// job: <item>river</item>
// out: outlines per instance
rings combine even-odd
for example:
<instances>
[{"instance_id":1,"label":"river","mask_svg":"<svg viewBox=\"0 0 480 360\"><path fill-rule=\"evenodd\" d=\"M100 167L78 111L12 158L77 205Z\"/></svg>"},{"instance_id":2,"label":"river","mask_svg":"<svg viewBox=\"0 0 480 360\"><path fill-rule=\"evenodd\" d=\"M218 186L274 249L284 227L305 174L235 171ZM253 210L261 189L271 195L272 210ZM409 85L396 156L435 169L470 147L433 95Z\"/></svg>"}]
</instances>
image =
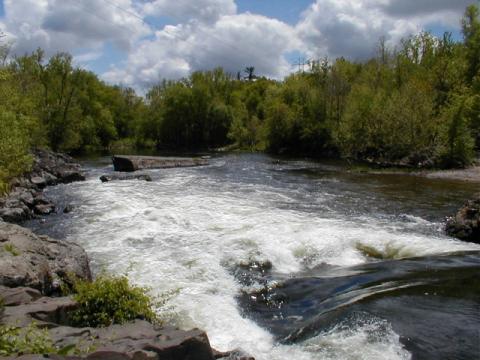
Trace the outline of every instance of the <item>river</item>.
<instances>
[{"instance_id":1,"label":"river","mask_svg":"<svg viewBox=\"0 0 480 360\"><path fill-rule=\"evenodd\" d=\"M62 207L70 203L75 207L72 213L55 215L27 224L38 232L77 242L89 252L95 272L104 270L115 274L126 273L136 283L150 287L155 294L174 292L167 315L181 327L198 327L207 331L213 347L222 350L241 348L259 360L294 359L475 359L480 357L480 246L451 239L443 234L443 221L479 189L479 184L427 179L408 175L378 175L349 171L339 163L280 159L258 154L213 155L210 166L148 171L154 182L121 181L102 184L98 177L113 170L108 157L84 161L88 181L49 188L45 194Z\"/></svg>"}]
</instances>

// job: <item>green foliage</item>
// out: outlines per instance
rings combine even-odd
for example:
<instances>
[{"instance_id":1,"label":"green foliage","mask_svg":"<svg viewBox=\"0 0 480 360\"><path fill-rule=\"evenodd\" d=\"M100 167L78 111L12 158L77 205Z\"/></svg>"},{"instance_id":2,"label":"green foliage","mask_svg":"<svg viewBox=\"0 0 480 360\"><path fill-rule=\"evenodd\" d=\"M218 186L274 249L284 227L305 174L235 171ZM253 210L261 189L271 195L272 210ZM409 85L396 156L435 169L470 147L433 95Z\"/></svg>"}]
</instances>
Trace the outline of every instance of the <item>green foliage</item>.
<instances>
[{"instance_id":1,"label":"green foliage","mask_svg":"<svg viewBox=\"0 0 480 360\"><path fill-rule=\"evenodd\" d=\"M79 303L79 309L74 312L72 316L73 321L77 326L100 327L108 326L112 324L120 324L140 318L152 322L158 322L159 319L156 312L157 304L153 298L148 295L148 289L130 284L129 279L125 276L116 277L102 274L94 282L82 281L77 281L74 286L75 293L74 298Z\"/></svg>"},{"instance_id":2,"label":"green foliage","mask_svg":"<svg viewBox=\"0 0 480 360\"><path fill-rule=\"evenodd\" d=\"M463 167L471 164L474 155L474 148L475 142L469 127L468 114L472 111L468 107L465 97L459 96L452 100L448 107L444 110L443 117L443 132L442 134L444 147L441 150L440 154L444 167Z\"/></svg>"},{"instance_id":3,"label":"green foliage","mask_svg":"<svg viewBox=\"0 0 480 360\"><path fill-rule=\"evenodd\" d=\"M21 116L17 116L13 113L5 110L0 107L0 192L6 192L8 189L8 184L10 179L21 174L29 169L33 160L29 154L29 147L30 147L28 135L23 124L29 120Z\"/></svg>"},{"instance_id":4,"label":"green foliage","mask_svg":"<svg viewBox=\"0 0 480 360\"><path fill-rule=\"evenodd\" d=\"M480 82L480 12L478 7L472 4L473 5L468 6L465 12L464 18L462 20L462 29L464 37L465 49L465 53L467 60L467 80L471 83L476 82Z\"/></svg>"},{"instance_id":5,"label":"green foliage","mask_svg":"<svg viewBox=\"0 0 480 360\"><path fill-rule=\"evenodd\" d=\"M59 348L55 347L46 329L41 329L36 326L37 325L33 323L23 329L18 327L10 326L0 326L0 356L5 356L27 354L56 354L60 352Z\"/></svg>"}]
</instances>

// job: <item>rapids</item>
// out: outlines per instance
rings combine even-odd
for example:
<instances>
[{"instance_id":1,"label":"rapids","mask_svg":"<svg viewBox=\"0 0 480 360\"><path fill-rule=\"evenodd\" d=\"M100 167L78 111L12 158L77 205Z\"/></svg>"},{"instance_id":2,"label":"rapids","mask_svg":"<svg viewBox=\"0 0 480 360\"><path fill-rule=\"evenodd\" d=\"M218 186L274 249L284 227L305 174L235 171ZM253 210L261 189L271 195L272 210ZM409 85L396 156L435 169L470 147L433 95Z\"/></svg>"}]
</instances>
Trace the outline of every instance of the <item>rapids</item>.
<instances>
[{"instance_id":1,"label":"rapids","mask_svg":"<svg viewBox=\"0 0 480 360\"><path fill-rule=\"evenodd\" d=\"M278 159L263 155L236 154L215 156L207 167L148 171L154 182L121 181L102 184L98 177L113 170L107 157L83 162L88 174L87 181L50 188L45 193L60 206L74 205L73 213L55 215L27 224L38 232L78 242L89 252L94 270L128 274L137 284L149 286L155 294L174 292L168 316L181 327L198 327L207 331L213 347L223 351L239 347L260 360L306 359L472 359L479 356L480 294L478 283L480 264L480 246L445 237L442 229L444 218L453 212L478 189L479 184L427 179L406 175L375 175L347 171L341 163ZM258 264L271 264L267 270L259 269Z\"/></svg>"}]
</instances>

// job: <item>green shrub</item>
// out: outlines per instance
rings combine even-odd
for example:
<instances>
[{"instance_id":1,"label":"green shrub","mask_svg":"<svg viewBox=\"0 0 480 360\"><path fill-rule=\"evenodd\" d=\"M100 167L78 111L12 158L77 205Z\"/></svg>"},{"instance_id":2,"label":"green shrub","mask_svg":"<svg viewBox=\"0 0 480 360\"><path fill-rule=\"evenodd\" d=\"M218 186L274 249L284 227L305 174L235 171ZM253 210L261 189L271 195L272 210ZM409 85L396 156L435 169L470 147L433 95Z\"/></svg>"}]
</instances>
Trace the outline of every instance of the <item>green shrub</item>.
<instances>
[{"instance_id":1,"label":"green shrub","mask_svg":"<svg viewBox=\"0 0 480 360\"><path fill-rule=\"evenodd\" d=\"M0 326L0 356L5 356L21 354L57 354L63 351L53 345L53 343L46 329L40 329L33 323L23 329L18 327L10 326Z\"/></svg>"},{"instance_id":2,"label":"green shrub","mask_svg":"<svg viewBox=\"0 0 480 360\"><path fill-rule=\"evenodd\" d=\"M126 276L113 276L102 274L93 282L84 281L80 280L75 283L74 288L75 293L74 298L79 303L79 309L74 312L72 317L74 324L78 326L99 327L104 327L114 324L120 324L137 319L143 319L155 323L159 322L156 310L159 305L155 301L148 293L149 289L132 285Z\"/></svg>"}]
</instances>

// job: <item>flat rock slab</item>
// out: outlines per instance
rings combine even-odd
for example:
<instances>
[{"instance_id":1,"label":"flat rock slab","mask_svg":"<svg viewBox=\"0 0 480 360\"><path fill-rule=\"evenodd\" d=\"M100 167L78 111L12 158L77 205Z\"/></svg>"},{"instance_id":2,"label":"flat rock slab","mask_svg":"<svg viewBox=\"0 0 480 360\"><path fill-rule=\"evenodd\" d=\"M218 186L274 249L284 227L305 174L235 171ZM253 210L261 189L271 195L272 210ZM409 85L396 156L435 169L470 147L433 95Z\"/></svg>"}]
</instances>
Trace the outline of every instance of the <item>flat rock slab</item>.
<instances>
[{"instance_id":1,"label":"flat rock slab","mask_svg":"<svg viewBox=\"0 0 480 360\"><path fill-rule=\"evenodd\" d=\"M190 158L168 157L139 156L121 155L114 155L112 159L115 171L127 172L131 172L144 169L158 169L182 167L192 167L208 165L208 160L201 158Z\"/></svg>"}]
</instances>

